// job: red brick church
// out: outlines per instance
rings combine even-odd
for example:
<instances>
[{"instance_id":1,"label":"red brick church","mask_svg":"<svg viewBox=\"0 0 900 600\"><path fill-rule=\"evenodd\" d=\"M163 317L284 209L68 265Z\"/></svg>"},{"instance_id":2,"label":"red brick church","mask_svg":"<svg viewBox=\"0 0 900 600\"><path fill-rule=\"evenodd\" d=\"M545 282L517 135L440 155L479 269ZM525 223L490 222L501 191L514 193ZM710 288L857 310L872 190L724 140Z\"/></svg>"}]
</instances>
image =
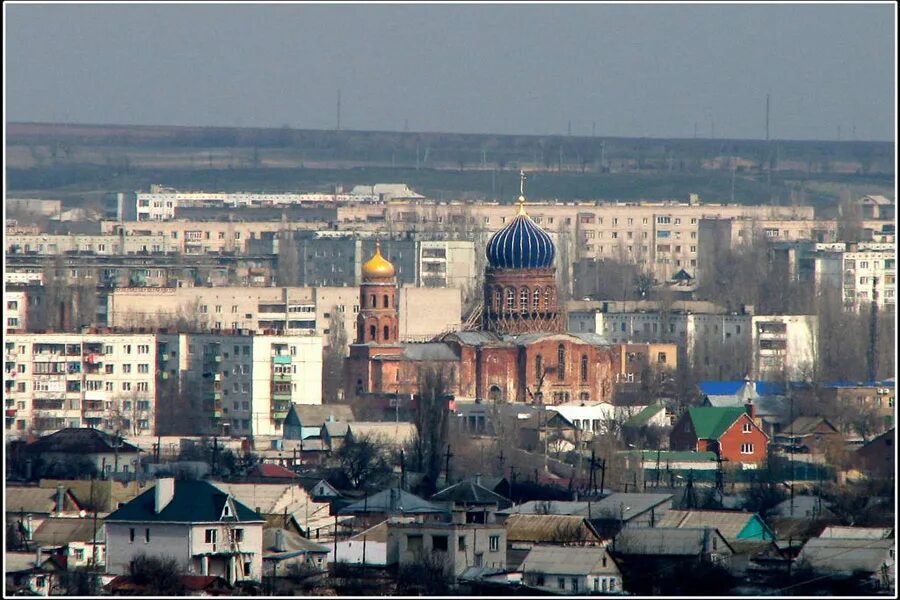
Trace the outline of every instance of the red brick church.
<instances>
[{"instance_id":1,"label":"red brick church","mask_svg":"<svg viewBox=\"0 0 900 600\"><path fill-rule=\"evenodd\" d=\"M452 381L452 392L458 399L553 404L577 401L588 402L611 401L617 364L615 348L596 334L566 333L558 301L554 263L555 249L551 237L527 215L524 196L520 194L516 218L490 238L486 250L487 261L480 330L448 333L428 343L399 343L395 269L377 247L375 255L363 265L356 339L345 362L345 392L347 400L357 407L386 408L417 393L419 370L426 364L444 365Z\"/></svg>"}]
</instances>

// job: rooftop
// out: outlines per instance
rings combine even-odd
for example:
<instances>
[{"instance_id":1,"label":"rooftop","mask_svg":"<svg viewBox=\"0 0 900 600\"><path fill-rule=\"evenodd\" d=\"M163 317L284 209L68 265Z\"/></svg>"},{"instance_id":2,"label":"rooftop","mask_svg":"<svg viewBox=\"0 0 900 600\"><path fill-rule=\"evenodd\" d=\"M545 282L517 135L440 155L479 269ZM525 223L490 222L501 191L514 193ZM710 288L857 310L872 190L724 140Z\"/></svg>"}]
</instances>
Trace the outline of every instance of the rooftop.
<instances>
[{"instance_id":1,"label":"rooftop","mask_svg":"<svg viewBox=\"0 0 900 600\"><path fill-rule=\"evenodd\" d=\"M66 428L52 434L45 436L26 446L27 451L33 453L70 453L75 454L112 453L116 451L117 441L119 454L140 452L139 448L113 435L91 428Z\"/></svg>"},{"instance_id":2,"label":"rooftop","mask_svg":"<svg viewBox=\"0 0 900 600\"><path fill-rule=\"evenodd\" d=\"M174 495L169 503L159 512L155 512L155 486L137 497L106 517L105 522L166 522L189 523L206 523L223 521L222 514L229 494L206 481L174 480ZM264 522L264 517L237 500L233 500L236 516L232 519L236 522Z\"/></svg>"}]
</instances>

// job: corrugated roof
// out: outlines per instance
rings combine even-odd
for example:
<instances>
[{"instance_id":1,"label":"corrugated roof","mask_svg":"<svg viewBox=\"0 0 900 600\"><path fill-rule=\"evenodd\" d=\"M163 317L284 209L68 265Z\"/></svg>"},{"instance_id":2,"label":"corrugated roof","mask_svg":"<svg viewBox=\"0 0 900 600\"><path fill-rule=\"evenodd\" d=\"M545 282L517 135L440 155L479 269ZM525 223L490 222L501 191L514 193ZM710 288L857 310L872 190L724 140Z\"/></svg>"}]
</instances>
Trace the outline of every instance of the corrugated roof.
<instances>
[{"instance_id":1,"label":"corrugated roof","mask_svg":"<svg viewBox=\"0 0 900 600\"><path fill-rule=\"evenodd\" d=\"M174 480L174 497L159 513L155 512L155 486L106 517L104 521L119 522L172 522L189 523L218 522L222 520L221 516L228 494L206 481ZM236 516L234 520L238 522L264 522L263 517L239 501L234 500Z\"/></svg>"},{"instance_id":2,"label":"corrugated roof","mask_svg":"<svg viewBox=\"0 0 900 600\"><path fill-rule=\"evenodd\" d=\"M614 560L609 557L605 547L577 546L534 546L524 560L521 567L522 573L542 573L548 575L586 575L592 573L619 573L618 568ZM603 557L607 558L605 568L603 564Z\"/></svg>"},{"instance_id":3,"label":"corrugated roof","mask_svg":"<svg viewBox=\"0 0 900 600\"><path fill-rule=\"evenodd\" d=\"M609 514L626 521L641 515L652 508L671 503L673 494L635 493L614 493L593 504L592 509L592 516L596 519L598 515Z\"/></svg>"},{"instance_id":4,"label":"corrugated roof","mask_svg":"<svg viewBox=\"0 0 900 600\"><path fill-rule=\"evenodd\" d=\"M496 344L502 340L495 334L491 332L479 331L460 331L456 332L452 332L442 337L442 339L449 340L455 339L464 345L477 346L488 344Z\"/></svg>"},{"instance_id":5,"label":"corrugated roof","mask_svg":"<svg viewBox=\"0 0 900 600\"><path fill-rule=\"evenodd\" d=\"M296 477L295 473L289 469L280 465L262 463L254 466L248 473L251 476L259 477L282 478L291 478Z\"/></svg>"},{"instance_id":6,"label":"corrugated roof","mask_svg":"<svg viewBox=\"0 0 900 600\"><path fill-rule=\"evenodd\" d=\"M93 428L66 428L32 442L25 447L26 451L33 453L65 453L82 454L114 452L116 444L115 436ZM127 442L123 439L118 439L119 447L117 452L127 454L140 452L139 448Z\"/></svg>"},{"instance_id":7,"label":"corrugated roof","mask_svg":"<svg viewBox=\"0 0 900 600\"><path fill-rule=\"evenodd\" d=\"M893 539L894 532L894 528L878 528L856 527L832 526L825 528L819 536L821 538L848 539L866 539L870 540L879 539Z\"/></svg>"},{"instance_id":8,"label":"corrugated roof","mask_svg":"<svg viewBox=\"0 0 900 600\"><path fill-rule=\"evenodd\" d=\"M356 422L351 424L350 429L354 438L367 437L382 438L386 441L392 444L400 445L413 438L416 432L414 423L400 422Z\"/></svg>"},{"instance_id":9,"label":"corrugated roof","mask_svg":"<svg viewBox=\"0 0 900 600\"><path fill-rule=\"evenodd\" d=\"M450 502L466 505L496 505L503 508L509 505L510 501L502 496L483 486L470 480L466 480L453 485L433 495L430 499L431 501Z\"/></svg>"},{"instance_id":10,"label":"corrugated roof","mask_svg":"<svg viewBox=\"0 0 900 600\"><path fill-rule=\"evenodd\" d=\"M447 511L415 495L398 488L389 488L347 506L340 510L339 514L344 515L364 513L405 514L415 514L446 513Z\"/></svg>"},{"instance_id":11,"label":"corrugated roof","mask_svg":"<svg viewBox=\"0 0 900 600\"><path fill-rule=\"evenodd\" d=\"M63 545L72 542L89 542L95 539L100 542L104 542L103 523L102 519L98 519L96 526L97 530L95 535L93 518L48 518L33 532L33 539L36 543L44 545Z\"/></svg>"},{"instance_id":12,"label":"corrugated roof","mask_svg":"<svg viewBox=\"0 0 900 600\"><path fill-rule=\"evenodd\" d=\"M756 514L739 511L693 510L670 510L658 519L656 526L663 528L700 528L713 527L719 530L727 540L734 540L754 518L758 518Z\"/></svg>"},{"instance_id":13,"label":"corrugated roof","mask_svg":"<svg viewBox=\"0 0 900 600\"><path fill-rule=\"evenodd\" d=\"M10 486L5 488L6 509L8 513L15 513L21 511L38 514L56 512L56 504L57 490L53 488L27 487L14 487ZM64 509L69 510L77 509L73 502L68 491L64 500Z\"/></svg>"},{"instance_id":14,"label":"corrugated roof","mask_svg":"<svg viewBox=\"0 0 900 600\"><path fill-rule=\"evenodd\" d=\"M879 573L883 565L894 560L888 555L894 545L894 539L879 539L875 540L865 539L810 538L804 546L797 558L798 562L805 561L816 571L846 574L857 572Z\"/></svg>"},{"instance_id":15,"label":"corrugated roof","mask_svg":"<svg viewBox=\"0 0 900 600\"><path fill-rule=\"evenodd\" d=\"M291 483L234 483L212 482L218 488L230 494L240 502L264 515L282 515L286 513L295 516L302 524L313 523L328 519L330 510L329 502L313 502L308 492L302 485Z\"/></svg>"},{"instance_id":16,"label":"corrugated roof","mask_svg":"<svg viewBox=\"0 0 900 600\"><path fill-rule=\"evenodd\" d=\"M30 570L35 568L35 560L36 556L35 552L5 552L4 565L5 573L13 573Z\"/></svg>"},{"instance_id":17,"label":"corrugated roof","mask_svg":"<svg viewBox=\"0 0 900 600\"><path fill-rule=\"evenodd\" d=\"M711 541L706 545L704 541L707 536L717 536L720 541L717 545L715 552L724 553L732 549L725 539L713 528L686 528L682 529L651 527L626 527L616 536L612 548L614 553L626 555L661 556L695 556L705 552L713 551Z\"/></svg>"},{"instance_id":18,"label":"corrugated roof","mask_svg":"<svg viewBox=\"0 0 900 600\"><path fill-rule=\"evenodd\" d=\"M690 407L687 411L698 439L717 439L739 418L745 413L745 409L741 407Z\"/></svg>"},{"instance_id":19,"label":"corrugated roof","mask_svg":"<svg viewBox=\"0 0 900 600\"><path fill-rule=\"evenodd\" d=\"M511 542L558 543L592 542L600 542L601 538L585 517L565 515L543 515L515 514L508 517L504 524L507 531L507 540Z\"/></svg>"}]
</instances>

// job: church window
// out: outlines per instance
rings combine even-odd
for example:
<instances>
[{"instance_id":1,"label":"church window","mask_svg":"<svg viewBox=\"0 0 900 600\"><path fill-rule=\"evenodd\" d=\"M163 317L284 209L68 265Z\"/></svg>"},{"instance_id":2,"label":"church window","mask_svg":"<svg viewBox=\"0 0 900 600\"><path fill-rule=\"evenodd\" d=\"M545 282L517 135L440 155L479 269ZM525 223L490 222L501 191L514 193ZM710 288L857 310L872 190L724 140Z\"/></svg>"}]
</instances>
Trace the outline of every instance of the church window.
<instances>
[{"instance_id":1,"label":"church window","mask_svg":"<svg viewBox=\"0 0 900 600\"><path fill-rule=\"evenodd\" d=\"M552 289L550 287L546 287L544 293L544 306L545 310L549 310L551 306Z\"/></svg>"},{"instance_id":2,"label":"church window","mask_svg":"<svg viewBox=\"0 0 900 600\"><path fill-rule=\"evenodd\" d=\"M383 297L383 306L384 308L388 308L389 306L389 297L386 293Z\"/></svg>"},{"instance_id":3,"label":"church window","mask_svg":"<svg viewBox=\"0 0 900 600\"><path fill-rule=\"evenodd\" d=\"M369 330L370 341L376 341L376 334L377 330L375 325L370 325Z\"/></svg>"},{"instance_id":4,"label":"church window","mask_svg":"<svg viewBox=\"0 0 900 600\"><path fill-rule=\"evenodd\" d=\"M529 300L529 290L526 288L522 288L520 292L520 309L523 311L527 311L529 307L528 308Z\"/></svg>"},{"instance_id":5,"label":"church window","mask_svg":"<svg viewBox=\"0 0 900 600\"><path fill-rule=\"evenodd\" d=\"M588 380L588 358L586 354L583 354L581 358L581 380L584 382Z\"/></svg>"},{"instance_id":6,"label":"church window","mask_svg":"<svg viewBox=\"0 0 900 600\"><path fill-rule=\"evenodd\" d=\"M373 293L370 297L370 306L373 308L375 308L377 304L376 303L376 297Z\"/></svg>"},{"instance_id":7,"label":"church window","mask_svg":"<svg viewBox=\"0 0 900 600\"><path fill-rule=\"evenodd\" d=\"M541 293L540 289L535 289L533 293L532 308L536 311L540 309L540 303Z\"/></svg>"},{"instance_id":8,"label":"church window","mask_svg":"<svg viewBox=\"0 0 900 600\"><path fill-rule=\"evenodd\" d=\"M538 380L541 378L543 371L543 366L542 355L538 354L535 359L535 376Z\"/></svg>"},{"instance_id":9,"label":"church window","mask_svg":"<svg viewBox=\"0 0 900 600\"><path fill-rule=\"evenodd\" d=\"M390 327L386 324L383 328L383 340L386 341L390 336Z\"/></svg>"},{"instance_id":10,"label":"church window","mask_svg":"<svg viewBox=\"0 0 900 600\"><path fill-rule=\"evenodd\" d=\"M494 289L493 300L493 306L495 310L499 310L501 308L502 300L502 288L498 287Z\"/></svg>"},{"instance_id":11,"label":"church window","mask_svg":"<svg viewBox=\"0 0 900 600\"><path fill-rule=\"evenodd\" d=\"M563 344L558 345L558 361L557 372L559 380L563 380L565 377L565 348Z\"/></svg>"},{"instance_id":12,"label":"church window","mask_svg":"<svg viewBox=\"0 0 900 600\"><path fill-rule=\"evenodd\" d=\"M508 311L512 311L515 306L515 292L513 288L507 288L506 292L507 298L507 307L506 307Z\"/></svg>"}]
</instances>

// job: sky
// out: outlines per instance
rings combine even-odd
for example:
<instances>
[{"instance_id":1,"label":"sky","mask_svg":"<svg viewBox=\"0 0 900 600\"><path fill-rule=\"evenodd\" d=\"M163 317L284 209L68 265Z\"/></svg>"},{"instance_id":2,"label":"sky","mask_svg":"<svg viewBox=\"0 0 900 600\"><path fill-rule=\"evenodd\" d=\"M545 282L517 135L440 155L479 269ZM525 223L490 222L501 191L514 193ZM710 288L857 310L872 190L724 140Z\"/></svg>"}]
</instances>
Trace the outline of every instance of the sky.
<instances>
[{"instance_id":1,"label":"sky","mask_svg":"<svg viewBox=\"0 0 900 600\"><path fill-rule=\"evenodd\" d=\"M427 5L190 5L15 5L4 3L6 120L109 124L250 126L334 129L340 89L342 129L473 133L596 135L600 136L764 138L766 95L771 96L770 133L776 139L894 140L896 103L895 5Z\"/></svg>"}]
</instances>

